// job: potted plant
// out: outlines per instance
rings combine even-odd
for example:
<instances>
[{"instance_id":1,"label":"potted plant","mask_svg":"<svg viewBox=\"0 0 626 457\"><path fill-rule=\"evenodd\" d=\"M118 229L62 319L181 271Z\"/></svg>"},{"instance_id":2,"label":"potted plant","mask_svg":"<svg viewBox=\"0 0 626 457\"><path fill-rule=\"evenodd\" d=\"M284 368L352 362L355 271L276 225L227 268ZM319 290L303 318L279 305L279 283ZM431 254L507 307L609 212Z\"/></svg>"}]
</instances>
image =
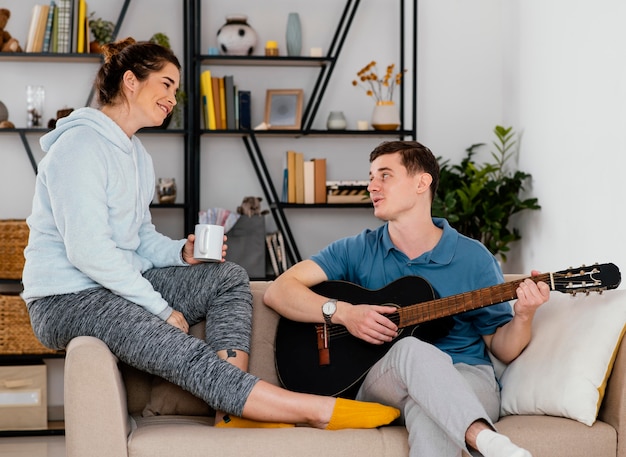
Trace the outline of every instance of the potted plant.
<instances>
[{"instance_id":1,"label":"potted plant","mask_svg":"<svg viewBox=\"0 0 626 457\"><path fill-rule=\"evenodd\" d=\"M114 37L113 36L115 28L115 24L110 21L104 20L101 18L94 18L95 12L92 12L89 17L90 19L88 25L94 39L90 44L90 52L95 53L100 53L101 51L100 47L105 44L112 42Z\"/></svg>"},{"instance_id":2,"label":"potted plant","mask_svg":"<svg viewBox=\"0 0 626 457\"><path fill-rule=\"evenodd\" d=\"M522 194L531 175L510 166L519 153L519 136L509 127L495 126L494 131L497 139L492 143L496 150L491 152L494 162L478 164L472 159L477 150L485 144L473 144L466 150L467 154L459 165L450 165L449 161L440 161L440 183L433 204L433 215L446 218L460 233L480 241L496 256L505 262L506 254L510 249L509 244L522 238L519 230L511 225L511 216L525 210L537 210L541 208L537 198L522 199Z\"/></svg>"},{"instance_id":3,"label":"potted plant","mask_svg":"<svg viewBox=\"0 0 626 457\"><path fill-rule=\"evenodd\" d=\"M166 34L158 32L158 33L153 34L151 38L149 40L150 42L158 44L169 49L171 49L170 41L168 36Z\"/></svg>"}]
</instances>

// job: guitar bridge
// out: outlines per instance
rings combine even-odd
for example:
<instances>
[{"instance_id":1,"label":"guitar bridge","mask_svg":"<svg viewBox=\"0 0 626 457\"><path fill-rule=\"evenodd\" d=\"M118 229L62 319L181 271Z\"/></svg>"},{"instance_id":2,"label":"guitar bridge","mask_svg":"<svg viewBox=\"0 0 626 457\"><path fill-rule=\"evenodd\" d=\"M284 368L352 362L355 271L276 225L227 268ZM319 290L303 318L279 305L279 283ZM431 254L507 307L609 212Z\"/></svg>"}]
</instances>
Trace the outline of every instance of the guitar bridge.
<instances>
[{"instance_id":1,"label":"guitar bridge","mask_svg":"<svg viewBox=\"0 0 626 457\"><path fill-rule=\"evenodd\" d=\"M326 366L330 365L329 341L328 332L328 327L326 323L322 324L316 325L318 353L320 366Z\"/></svg>"}]
</instances>

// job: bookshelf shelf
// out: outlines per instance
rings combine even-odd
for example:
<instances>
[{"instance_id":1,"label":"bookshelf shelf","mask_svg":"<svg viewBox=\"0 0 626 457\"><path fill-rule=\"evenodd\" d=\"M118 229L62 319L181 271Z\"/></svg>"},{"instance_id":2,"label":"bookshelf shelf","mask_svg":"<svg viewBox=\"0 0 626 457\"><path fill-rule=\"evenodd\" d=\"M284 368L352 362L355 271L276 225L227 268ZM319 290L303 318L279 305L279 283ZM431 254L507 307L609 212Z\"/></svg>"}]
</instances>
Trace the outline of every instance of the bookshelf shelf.
<instances>
[{"instance_id":1,"label":"bookshelf shelf","mask_svg":"<svg viewBox=\"0 0 626 457\"><path fill-rule=\"evenodd\" d=\"M201 55L199 57L201 65L228 66L266 66L271 67L275 66L294 67L322 67L335 62L337 58L327 57L297 57L275 56L223 56Z\"/></svg>"},{"instance_id":2,"label":"bookshelf shelf","mask_svg":"<svg viewBox=\"0 0 626 457\"><path fill-rule=\"evenodd\" d=\"M332 35L327 55L322 57L252 56L236 56L208 55L201 53L202 34L209 32L201 26L202 12L200 8L208 2L200 0L190 0L188 9L190 28L188 61L194 67L189 69L192 79L188 93L190 102L187 113L189 122L191 150L197 152L192 159L192 167L196 170L192 174L195 200L192 204L192 212L199 210L200 166L201 137L227 137L240 138L243 142L272 215L278 229L283 235L288 258L293 263L300 261L301 257L284 210L294 209L303 210L312 208L327 209L340 208L344 209L371 208L371 203L288 204L281 201L269 171L260 143L264 138L279 137L302 139L317 137L342 138L416 138L416 119L415 92L411 93L413 101L405 105L404 85L400 87L400 107L401 129L396 131L358 130L324 130L311 128L359 6L361 0L347 0ZM200 85L201 75L204 69L218 66L263 67L309 67L318 73L314 86L306 95L306 104L303 111L301 130L209 130L204 127L201 114L202 108ZM400 57L399 68L407 68L407 61L411 66L412 74L418 74L414 46L405 46L405 40L417 44L417 2L398 0L400 5L398 23ZM412 113L410 124L405 121L405 110ZM411 37L406 31L410 27Z\"/></svg>"},{"instance_id":3,"label":"bookshelf shelf","mask_svg":"<svg viewBox=\"0 0 626 457\"><path fill-rule=\"evenodd\" d=\"M20 53L0 53L0 62L5 61L16 61L54 63L78 63L82 62L87 63L100 63L103 57L99 54L69 53L29 53L24 52Z\"/></svg>"}]
</instances>

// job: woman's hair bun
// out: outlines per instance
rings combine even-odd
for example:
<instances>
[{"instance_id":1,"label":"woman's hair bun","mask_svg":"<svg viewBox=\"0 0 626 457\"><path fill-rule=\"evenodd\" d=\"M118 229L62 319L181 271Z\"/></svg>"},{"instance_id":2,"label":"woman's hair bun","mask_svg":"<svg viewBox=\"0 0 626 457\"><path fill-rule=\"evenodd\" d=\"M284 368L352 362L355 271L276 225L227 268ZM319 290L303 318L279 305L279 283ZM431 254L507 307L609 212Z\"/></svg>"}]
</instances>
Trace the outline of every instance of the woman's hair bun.
<instances>
[{"instance_id":1,"label":"woman's hair bun","mask_svg":"<svg viewBox=\"0 0 626 457\"><path fill-rule=\"evenodd\" d=\"M109 63L112 58L119 53L125 48L136 43L135 39L131 37L127 37L127 38L103 45L102 50L103 58L105 63Z\"/></svg>"}]
</instances>

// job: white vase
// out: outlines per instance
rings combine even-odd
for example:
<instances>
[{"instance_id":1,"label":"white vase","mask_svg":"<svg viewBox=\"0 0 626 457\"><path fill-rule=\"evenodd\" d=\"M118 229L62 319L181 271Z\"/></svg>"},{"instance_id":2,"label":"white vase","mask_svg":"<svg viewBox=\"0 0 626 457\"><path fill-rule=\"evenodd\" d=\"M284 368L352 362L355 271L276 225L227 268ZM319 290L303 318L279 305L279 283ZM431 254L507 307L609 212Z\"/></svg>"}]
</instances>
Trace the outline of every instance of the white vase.
<instances>
[{"instance_id":1,"label":"white vase","mask_svg":"<svg viewBox=\"0 0 626 457\"><path fill-rule=\"evenodd\" d=\"M400 124L400 118L398 109L393 101L378 101L373 111L371 122L372 127L377 130L397 130Z\"/></svg>"},{"instance_id":2,"label":"white vase","mask_svg":"<svg viewBox=\"0 0 626 457\"><path fill-rule=\"evenodd\" d=\"M345 130L347 127L347 122L345 117L342 111L331 111L328 117L327 122L327 130Z\"/></svg>"}]
</instances>

